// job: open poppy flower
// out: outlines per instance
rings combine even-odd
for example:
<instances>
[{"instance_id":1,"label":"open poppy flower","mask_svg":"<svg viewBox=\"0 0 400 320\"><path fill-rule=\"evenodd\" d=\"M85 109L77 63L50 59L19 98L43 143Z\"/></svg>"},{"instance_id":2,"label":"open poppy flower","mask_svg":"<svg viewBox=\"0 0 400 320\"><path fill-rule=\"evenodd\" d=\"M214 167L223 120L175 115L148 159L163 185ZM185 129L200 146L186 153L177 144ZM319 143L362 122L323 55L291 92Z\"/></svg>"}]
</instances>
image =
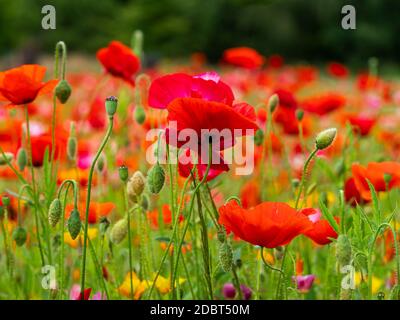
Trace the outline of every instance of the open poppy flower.
<instances>
[{"instance_id":1,"label":"open poppy flower","mask_svg":"<svg viewBox=\"0 0 400 320\"><path fill-rule=\"evenodd\" d=\"M115 204L111 202L100 203L91 201L93 202L90 202L89 210L88 223L90 224L94 224L98 222L99 218L104 217L109 215L115 207ZM85 211L86 203L85 201L81 201L78 205L78 210L80 214L81 219L85 220ZM66 218L68 218L70 214L70 212L74 209L74 205L69 203L66 207Z\"/></svg>"},{"instance_id":2,"label":"open poppy flower","mask_svg":"<svg viewBox=\"0 0 400 320\"><path fill-rule=\"evenodd\" d=\"M372 199L371 193L368 185L367 178L374 187L377 192L390 190L395 187L400 187L400 163L387 161L385 162L372 162L368 163L367 167L357 164L352 164L352 171L355 184L362 198L368 201ZM385 179L385 175L390 175L390 180L388 184L386 184Z\"/></svg>"},{"instance_id":3,"label":"open poppy flower","mask_svg":"<svg viewBox=\"0 0 400 320\"><path fill-rule=\"evenodd\" d=\"M268 248L273 248L286 245L291 242L293 238L308 231L312 230L313 226L311 221L305 215L284 203L276 202L264 202L253 208L247 210L242 208L235 200L231 200L225 205L219 208L220 213L219 222L224 225L228 232L232 231L237 236L243 240L252 244Z\"/></svg>"},{"instance_id":4,"label":"open poppy flower","mask_svg":"<svg viewBox=\"0 0 400 320\"><path fill-rule=\"evenodd\" d=\"M134 81L133 76L139 71L140 67L140 61L138 57L134 54L130 48L118 41L111 41L108 47L98 50L97 54L97 58L103 66L107 72L114 76L122 79L134 86Z\"/></svg>"},{"instance_id":5,"label":"open poppy flower","mask_svg":"<svg viewBox=\"0 0 400 320\"><path fill-rule=\"evenodd\" d=\"M335 239L339 236L327 220L321 220L321 213L318 209L310 208L301 209L301 213L308 217L312 223L314 227L310 230L305 232L304 235L311 239L316 243L320 245L325 245L330 243L333 241L330 239ZM338 222L338 218L334 219Z\"/></svg>"},{"instance_id":6,"label":"open poppy flower","mask_svg":"<svg viewBox=\"0 0 400 320\"><path fill-rule=\"evenodd\" d=\"M377 120L376 118L372 117L365 116L359 115L348 115L347 118L350 123L354 128L355 129L354 131L362 136L367 136L375 124Z\"/></svg>"},{"instance_id":7,"label":"open poppy flower","mask_svg":"<svg viewBox=\"0 0 400 320\"><path fill-rule=\"evenodd\" d=\"M328 64L327 69L328 73L332 76L338 78L345 78L348 76L349 72L346 66L340 63L336 62L332 62Z\"/></svg>"},{"instance_id":8,"label":"open poppy flower","mask_svg":"<svg viewBox=\"0 0 400 320\"><path fill-rule=\"evenodd\" d=\"M339 94L335 93L327 93L316 96L310 97L302 101L301 105L302 109L308 112L313 113L319 115L323 115L327 114L344 106L346 102L345 97Z\"/></svg>"},{"instance_id":9,"label":"open poppy flower","mask_svg":"<svg viewBox=\"0 0 400 320\"><path fill-rule=\"evenodd\" d=\"M51 92L57 84L59 80L51 80L47 82L43 82L46 69L44 66L36 65L22 65L22 66L5 71L0 73L0 101L7 101L12 105L22 105L32 103L37 97L37 96Z\"/></svg>"},{"instance_id":10,"label":"open poppy flower","mask_svg":"<svg viewBox=\"0 0 400 320\"><path fill-rule=\"evenodd\" d=\"M247 47L237 47L235 48L231 48L224 51L223 56L223 61L229 64L247 69L254 69L258 68L262 66L265 60L263 56L255 50L251 48Z\"/></svg>"},{"instance_id":11,"label":"open poppy flower","mask_svg":"<svg viewBox=\"0 0 400 320\"><path fill-rule=\"evenodd\" d=\"M350 178L346 180L344 187L344 194L346 202L350 203L350 205L355 206L361 203L363 199L362 199L361 195L356 186L355 181L353 177L350 177Z\"/></svg>"},{"instance_id":12,"label":"open poppy flower","mask_svg":"<svg viewBox=\"0 0 400 320\"><path fill-rule=\"evenodd\" d=\"M52 139L51 134L39 134L41 135L31 137L32 151L32 163L34 167L40 167L43 165L44 157L47 148L50 156L52 152ZM65 150L65 140L56 137L56 145L54 154L56 159L60 158L61 150Z\"/></svg>"}]
</instances>

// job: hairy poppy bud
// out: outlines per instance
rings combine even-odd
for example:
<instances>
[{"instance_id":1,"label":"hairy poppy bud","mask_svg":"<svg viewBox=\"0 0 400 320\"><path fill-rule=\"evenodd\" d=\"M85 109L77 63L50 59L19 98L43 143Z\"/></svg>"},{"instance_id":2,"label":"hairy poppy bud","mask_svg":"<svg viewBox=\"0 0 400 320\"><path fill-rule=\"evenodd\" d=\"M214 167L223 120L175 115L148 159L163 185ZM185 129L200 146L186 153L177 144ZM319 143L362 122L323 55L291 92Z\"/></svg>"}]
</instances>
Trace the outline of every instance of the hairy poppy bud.
<instances>
[{"instance_id":1,"label":"hairy poppy bud","mask_svg":"<svg viewBox=\"0 0 400 320\"><path fill-rule=\"evenodd\" d=\"M26 241L27 237L27 233L25 229L23 227L19 226L15 228L12 235L12 239L16 242L17 246L22 246Z\"/></svg>"},{"instance_id":2,"label":"hairy poppy bud","mask_svg":"<svg viewBox=\"0 0 400 320\"><path fill-rule=\"evenodd\" d=\"M256 146L261 146L264 140L264 134L263 130L259 129L255 132L254 139L254 141Z\"/></svg>"},{"instance_id":3,"label":"hairy poppy bud","mask_svg":"<svg viewBox=\"0 0 400 320\"><path fill-rule=\"evenodd\" d=\"M80 216L78 210L74 209L72 211L68 220L67 227L72 239L75 240L79 234L81 229L81 223Z\"/></svg>"},{"instance_id":4,"label":"hairy poppy bud","mask_svg":"<svg viewBox=\"0 0 400 320\"><path fill-rule=\"evenodd\" d=\"M110 225L110 222L107 217L101 217L99 223L99 230L101 235L104 236L106 232Z\"/></svg>"},{"instance_id":5,"label":"hairy poppy bud","mask_svg":"<svg viewBox=\"0 0 400 320\"><path fill-rule=\"evenodd\" d=\"M67 144L67 154L68 158L70 161L74 161L76 159L77 149L77 140L75 137L71 137L71 135L68 139Z\"/></svg>"},{"instance_id":6,"label":"hairy poppy bud","mask_svg":"<svg viewBox=\"0 0 400 320\"><path fill-rule=\"evenodd\" d=\"M279 103L279 96L276 94L274 94L269 98L268 105L271 112L272 113L274 112Z\"/></svg>"},{"instance_id":7,"label":"hairy poppy bud","mask_svg":"<svg viewBox=\"0 0 400 320\"><path fill-rule=\"evenodd\" d=\"M147 182L150 192L154 194L158 194L161 190L164 184L165 180L165 173L162 167L159 163L157 163L148 171L147 176Z\"/></svg>"},{"instance_id":8,"label":"hairy poppy bud","mask_svg":"<svg viewBox=\"0 0 400 320\"><path fill-rule=\"evenodd\" d=\"M3 206L8 207L10 204L10 199L9 197L5 195L5 196L2 197L2 202Z\"/></svg>"},{"instance_id":9,"label":"hairy poppy bud","mask_svg":"<svg viewBox=\"0 0 400 320\"><path fill-rule=\"evenodd\" d=\"M114 226L112 228L110 234L110 239L112 243L117 244L121 243L126 236L128 231L128 224L127 219L124 218L116 222Z\"/></svg>"},{"instance_id":10,"label":"hairy poppy bud","mask_svg":"<svg viewBox=\"0 0 400 320\"><path fill-rule=\"evenodd\" d=\"M146 115L143 107L139 105L137 106L136 106L134 114L135 119L138 124L143 124L146 118Z\"/></svg>"},{"instance_id":11,"label":"hairy poppy bud","mask_svg":"<svg viewBox=\"0 0 400 320\"><path fill-rule=\"evenodd\" d=\"M144 189L145 185L145 178L141 172L137 170L129 180L127 186L127 191L129 196L140 196L142 193Z\"/></svg>"},{"instance_id":12,"label":"hairy poppy bud","mask_svg":"<svg viewBox=\"0 0 400 320\"><path fill-rule=\"evenodd\" d=\"M335 138L337 133L337 129L335 128L329 128L331 129L327 129L319 133L316 138L316 148L320 150L326 149L328 147L332 144Z\"/></svg>"},{"instance_id":13,"label":"hairy poppy bud","mask_svg":"<svg viewBox=\"0 0 400 320\"><path fill-rule=\"evenodd\" d=\"M221 244L219 250L219 256L220 264L222 268L225 272L229 272L232 268L233 260L233 254L231 245L227 242L225 242Z\"/></svg>"},{"instance_id":14,"label":"hairy poppy bud","mask_svg":"<svg viewBox=\"0 0 400 320\"><path fill-rule=\"evenodd\" d=\"M13 154L9 152L5 152L5 153L0 155L0 165L5 165L13 160L14 156Z\"/></svg>"},{"instance_id":15,"label":"hairy poppy bud","mask_svg":"<svg viewBox=\"0 0 400 320\"><path fill-rule=\"evenodd\" d=\"M302 120L304 116L304 111L300 109L299 108L296 112L296 117L298 121L302 121Z\"/></svg>"},{"instance_id":16,"label":"hairy poppy bud","mask_svg":"<svg viewBox=\"0 0 400 320\"><path fill-rule=\"evenodd\" d=\"M102 173L106 165L106 159L104 155L105 154L101 154L96 164L97 171L100 173Z\"/></svg>"},{"instance_id":17,"label":"hairy poppy bud","mask_svg":"<svg viewBox=\"0 0 400 320\"><path fill-rule=\"evenodd\" d=\"M119 167L119 176L121 181L125 182L127 181L129 176L128 173L128 168L126 166L123 166Z\"/></svg>"},{"instance_id":18,"label":"hairy poppy bud","mask_svg":"<svg viewBox=\"0 0 400 320\"><path fill-rule=\"evenodd\" d=\"M336 244L336 258L339 264L339 265L344 266L350 264L352 253L351 244L347 236L343 234L342 234L338 236Z\"/></svg>"},{"instance_id":19,"label":"hairy poppy bud","mask_svg":"<svg viewBox=\"0 0 400 320\"><path fill-rule=\"evenodd\" d=\"M25 149L24 148L20 148L17 153L17 164L20 171L23 171L27 164L27 153Z\"/></svg>"},{"instance_id":20,"label":"hairy poppy bud","mask_svg":"<svg viewBox=\"0 0 400 320\"><path fill-rule=\"evenodd\" d=\"M68 100L71 94L71 87L67 80L63 79L57 85L55 89L55 92L56 96L60 102L60 103L65 104Z\"/></svg>"},{"instance_id":21,"label":"hairy poppy bud","mask_svg":"<svg viewBox=\"0 0 400 320\"><path fill-rule=\"evenodd\" d=\"M60 219L62 214L62 208L61 201L57 198L51 202L49 209L48 217L50 225L53 227L55 227Z\"/></svg>"},{"instance_id":22,"label":"hairy poppy bud","mask_svg":"<svg viewBox=\"0 0 400 320\"><path fill-rule=\"evenodd\" d=\"M116 113L118 103L118 99L114 96L110 96L106 98L105 106L107 114L111 117Z\"/></svg>"}]
</instances>

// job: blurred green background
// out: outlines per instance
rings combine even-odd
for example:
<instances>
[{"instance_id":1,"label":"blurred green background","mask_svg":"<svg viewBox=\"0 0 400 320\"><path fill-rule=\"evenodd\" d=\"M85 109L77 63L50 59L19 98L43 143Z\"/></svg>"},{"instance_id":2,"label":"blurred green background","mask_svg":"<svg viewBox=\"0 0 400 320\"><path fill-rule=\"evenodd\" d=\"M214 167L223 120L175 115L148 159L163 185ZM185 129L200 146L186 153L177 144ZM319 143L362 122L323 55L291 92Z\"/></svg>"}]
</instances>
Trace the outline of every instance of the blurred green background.
<instances>
[{"instance_id":1,"label":"blurred green background","mask_svg":"<svg viewBox=\"0 0 400 320\"><path fill-rule=\"evenodd\" d=\"M235 46L244 45L253 47L266 55L277 53L281 54L289 61L299 60L313 62L332 60L342 61L355 65L365 65L368 58L374 55L382 60L397 63L400 50L400 0L363 0L357 1L343 0L59 0L53 1L43 0L0 0L0 56L11 55L21 51L33 56L38 53L51 53L57 40L65 40L70 51L86 53L93 53L113 39L117 39L129 45L133 29L142 29L145 35L145 51L149 57L186 57L191 53L198 51L204 52L211 61L218 61L224 49ZM344 4L353 4L357 11L357 30L343 30L340 25L342 17L341 9ZM57 30L43 30L41 26L41 7L50 3L56 7Z\"/></svg>"}]
</instances>

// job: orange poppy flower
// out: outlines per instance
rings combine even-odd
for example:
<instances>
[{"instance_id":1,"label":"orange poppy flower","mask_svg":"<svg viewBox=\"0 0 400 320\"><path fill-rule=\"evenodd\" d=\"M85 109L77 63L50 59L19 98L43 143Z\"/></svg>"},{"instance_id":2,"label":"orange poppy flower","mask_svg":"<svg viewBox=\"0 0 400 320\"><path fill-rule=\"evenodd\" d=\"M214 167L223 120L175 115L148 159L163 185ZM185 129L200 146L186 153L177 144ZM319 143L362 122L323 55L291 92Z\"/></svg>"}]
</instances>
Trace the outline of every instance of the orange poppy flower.
<instances>
[{"instance_id":1,"label":"orange poppy flower","mask_svg":"<svg viewBox=\"0 0 400 320\"><path fill-rule=\"evenodd\" d=\"M44 77L46 69L44 66L36 65L22 65L22 66L5 71L0 73L0 101L8 101L12 105L20 105L32 103L37 97L39 95L51 92L57 84L58 80L51 80L47 82L42 81Z\"/></svg>"},{"instance_id":2,"label":"orange poppy flower","mask_svg":"<svg viewBox=\"0 0 400 320\"><path fill-rule=\"evenodd\" d=\"M172 213L168 204L164 204L162 207L162 220L165 226L171 225L172 221ZM150 220L151 224L151 225L154 229L158 229L159 225L159 212L157 208L152 211L148 213L148 219ZM180 214L179 219L180 223L184 219L182 215L181 216Z\"/></svg>"},{"instance_id":3,"label":"orange poppy flower","mask_svg":"<svg viewBox=\"0 0 400 320\"><path fill-rule=\"evenodd\" d=\"M244 68L249 69L254 69L258 68L262 66L264 62L264 57L255 50L251 48L245 47L236 47L238 48L233 48L225 50L223 55L223 59L226 63Z\"/></svg>"},{"instance_id":4,"label":"orange poppy flower","mask_svg":"<svg viewBox=\"0 0 400 320\"><path fill-rule=\"evenodd\" d=\"M264 202L251 209L246 210L240 207L236 201L232 200L225 205L219 208L220 213L219 222L224 225L228 232L232 231L237 236L243 240L252 244L268 248L273 248L286 245L291 242L291 240L299 235L311 230L313 227L312 223L305 215L284 203L276 202Z\"/></svg>"},{"instance_id":5,"label":"orange poppy flower","mask_svg":"<svg viewBox=\"0 0 400 320\"><path fill-rule=\"evenodd\" d=\"M301 210L301 214L302 213L309 218L313 225L312 229L304 233L305 235L316 243L320 245L325 245L330 243L333 241L330 239L335 239L339 236L327 220L321 219L321 213L318 209L310 208L306 208ZM335 219L338 223L340 221L336 216Z\"/></svg>"}]
</instances>

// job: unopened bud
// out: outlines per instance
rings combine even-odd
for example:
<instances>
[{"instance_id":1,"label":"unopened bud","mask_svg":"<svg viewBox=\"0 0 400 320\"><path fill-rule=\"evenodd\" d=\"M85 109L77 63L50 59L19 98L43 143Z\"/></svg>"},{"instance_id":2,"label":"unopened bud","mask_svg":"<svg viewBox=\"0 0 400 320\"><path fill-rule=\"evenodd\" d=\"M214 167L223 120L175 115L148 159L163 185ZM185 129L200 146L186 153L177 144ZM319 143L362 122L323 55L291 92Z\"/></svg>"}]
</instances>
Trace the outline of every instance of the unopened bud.
<instances>
[{"instance_id":1,"label":"unopened bud","mask_svg":"<svg viewBox=\"0 0 400 320\"><path fill-rule=\"evenodd\" d=\"M25 149L24 148L20 148L17 153L17 164L20 171L23 171L27 164L27 153Z\"/></svg>"},{"instance_id":2,"label":"unopened bud","mask_svg":"<svg viewBox=\"0 0 400 320\"><path fill-rule=\"evenodd\" d=\"M336 258L339 264L339 265L344 266L350 264L351 260L352 253L351 244L347 236L343 234L342 234L338 236L336 244Z\"/></svg>"},{"instance_id":3,"label":"unopened bud","mask_svg":"<svg viewBox=\"0 0 400 320\"><path fill-rule=\"evenodd\" d=\"M147 176L147 182L150 192L154 194L158 194L161 190L164 185L165 179L165 174L164 170L160 164L158 163L157 163L148 171Z\"/></svg>"},{"instance_id":4,"label":"unopened bud","mask_svg":"<svg viewBox=\"0 0 400 320\"><path fill-rule=\"evenodd\" d=\"M274 112L279 103L279 96L276 94L274 94L269 98L268 105L271 112L272 113Z\"/></svg>"},{"instance_id":5,"label":"unopened bud","mask_svg":"<svg viewBox=\"0 0 400 320\"><path fill-rule=\"evenodd\" d=\"M327 129L319 133L316 138L316 148L320 150L326 149L328 147L332 144L336 136L337 132L336 128L329 128L331 129Z\"/></svg>"},{"instance_id":6,"label":"unopened bud","mask_svg":"<svg viewBox=\"0 0 400 320\"><path fill-rule=\"evenodd\" d=\"M81 223L80 216L78 210L74 209L71 213L67 224L68 230L73 240L76 239L80 232L81 228Z\"/></svg>"},{"instance_id":7,"label":"unopened bud","mask_svg":"<svg viewBox=\"0 0 400 320\"><path fill-rule=\"evenodd\" d=\"M219 250L219 256L220 264L222 268L225 272L229 272L232 268L233 260L233 254L231 245L227 242L225 242L221 244Z\"/></svg>"},{"instance_id":8,"label":"unopened bud","mask_svg":"<svg viewBox=\"0 0 400 320\"><path fill-rule=\"evenodd\" d=\"M144 109L141 105L139 105L135 107L135 110L134 115L135 119L138 124L143 124L146 118L146 115Z\"/></svg>"},{"instance_id":9,"label":"unopened bud","mask_svg":"<svg viewBox=\"0 0 400 320\"><path fill-rule=\"evenodd\" d=\"M74 161L76 159L77 151L77 139L74 137L70 136L68 139L67 144L67 154L68 158L70 161Z\"/></svg>"},{"instance_id":10,"label":"unopened bud","mask_svg":"<svg viewBox=\"0 0 400 320\"><path fill-rule=\"evenodd\" d=\"M57 85L55 89L55 92L56 96L60 102L61 104L65 104L68 100L71 94L71 87L67 80L63 79Z\"/></svg>"},{"instance_id":11,"label":"unopened bud","mask_svg":"<svg viewBox=\"0 0 400 320\"><path fill-rule=\"evenodd\" d=\"M123 241L127 234L128 230L128 224L127 219L124 218L115 223L115 224L112 228L110 234L110 239L112 243L117 244L121 243Z\"/></svg>"},{"instance_id":12,"label":"unopened bud","mask_svg":"<svg viewBox=\"0 0 400 320\"><path fill-rule=\"evenodd\" d=\"M119 176L121 181L125 182L127 181L129 176L128 172L128 168L126 166L123 166L119 167Z\"/></svg>"},{"instance_id":13,"label":"unopened bud","mask_svg":"<svg viewBox=\"0 0 400 320\"><path fill-rule=\"evenodd\" d=\"M105 105L106 111L109 116L112 117L116 112L118 104L118 99L114 96L110 96L106 98Z\"/></svg>"},{"instance_id":14,"label":"unopened bud","mask_svg":"<svg viewBox=\"0 0 400 320\"><path fill-rule=\"evenodd\" d=\"M127 192L129 196L140 196L143 192L145 185L145 178L141 172L137 170L129 180L127 186Z\"/></svg>"},{"instance_id":15,"label":"unopened bud","mask_svg":"<svg viewBox=\"0 0 400 320\"><path fill-rule=\"evenodd\" d=\"M220 243L224 243L226 240L226 233L224 227L221 227L217 232L217 236L218 240Z\"/></svg>"},{"instance_id":16,"label":"unopened bud","mask_svg":"<svg viewBox=\"0 0 400 320\"><path fill-rule=\"evenodd\" d=\"M59 221L61 217L62 213L62 208L61 201L57 198L53 200L50 205L48 215L49 222L52 227L55 227Z\"/></svg>"},{"instance_id":17,"label":"unopened bud","mask_svg":"<svg viewBox=\"0 0 400 320\"><path fill-rule=\"evenodd\" d=\"M17 246L22 246L26 241L27 237L27 233L25 229L23 227L19 226L15 228L12 235L12 239L16 242Z\"/></svg>"},{"instance_id":18,"label":"unopened bud","mask_svg":"<svg viewBox=\"0 0 400 320\"><path fill-rule=\"evenodd\" d=\"M302 120L304 116L304 111L300 109L299 108L296 112L296 117L298 121L302 121Z\"/></svg>"}]
</instances>

